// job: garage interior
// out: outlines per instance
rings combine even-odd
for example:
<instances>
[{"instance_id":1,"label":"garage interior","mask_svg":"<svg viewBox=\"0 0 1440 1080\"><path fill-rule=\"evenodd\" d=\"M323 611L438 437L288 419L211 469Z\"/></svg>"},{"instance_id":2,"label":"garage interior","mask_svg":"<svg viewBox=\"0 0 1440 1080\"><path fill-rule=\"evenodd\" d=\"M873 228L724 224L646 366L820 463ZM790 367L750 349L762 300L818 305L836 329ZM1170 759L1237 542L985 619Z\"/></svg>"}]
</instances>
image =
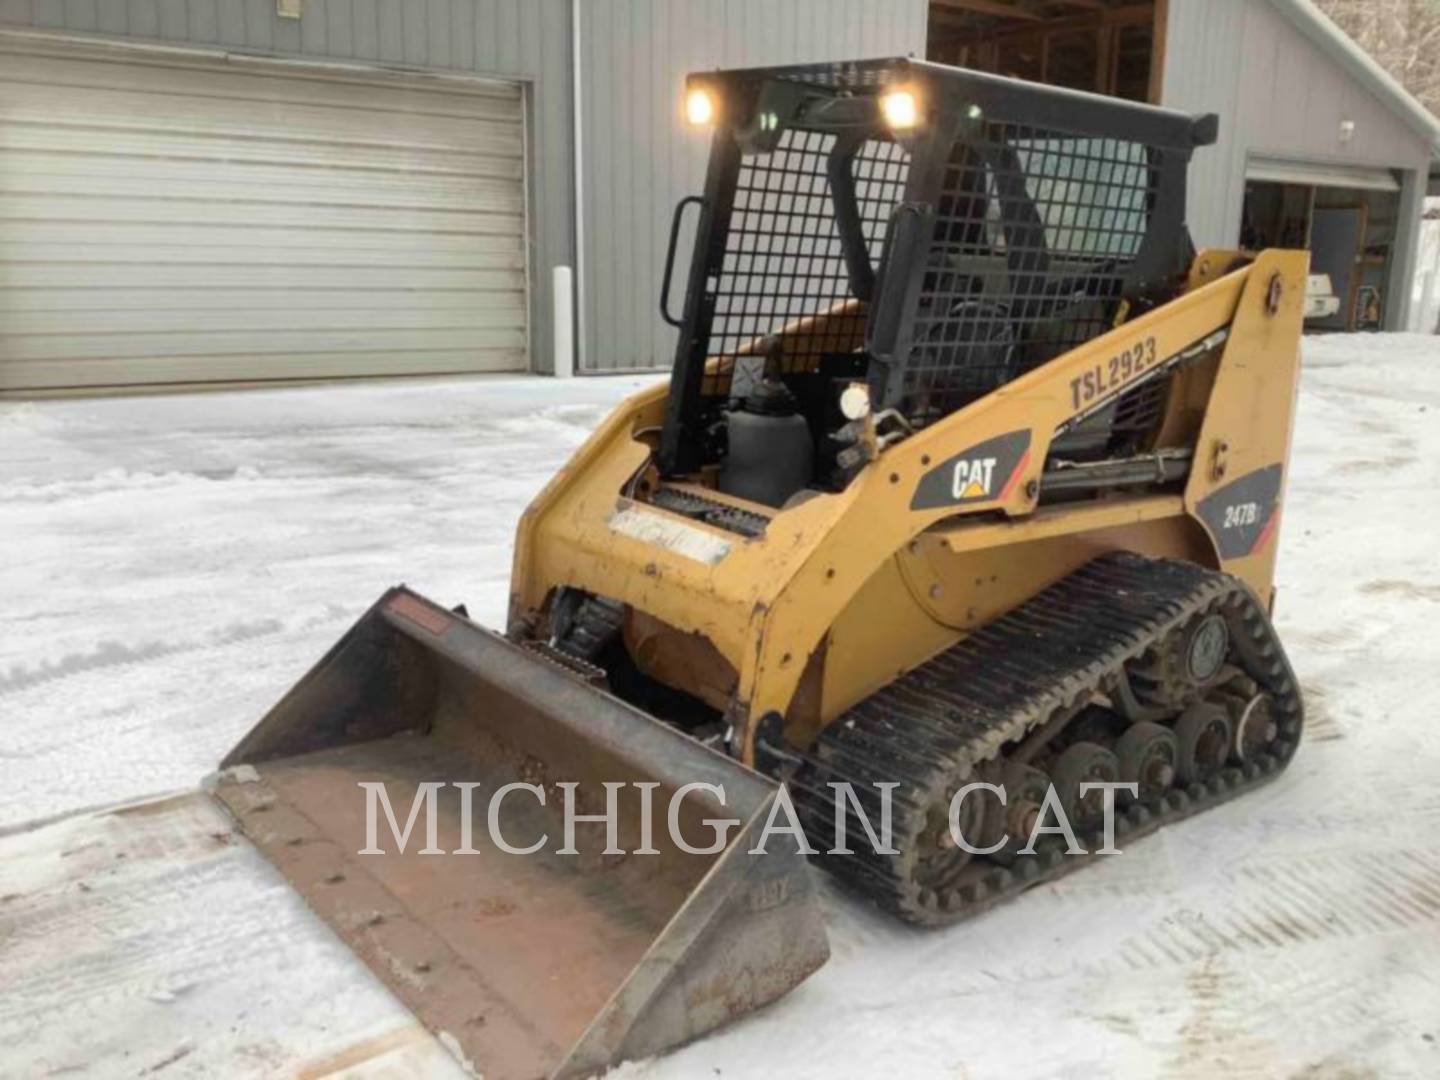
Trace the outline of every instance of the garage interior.
<instances>
[{"instance_id":1,"label":"garage interior","mask_svg":"<svg viewBox=\"0 0 1440 1080\"><path fill-rule=\"evenodd\" d=\"M1003 0L932 0L929 6L927 59L1053 85L1157 104L1160 100L1166 6L1165 1L1140 3L1129 0L1042 0L1020 3Z\"/></svg>"},{"instance_id":2,"label":"garage interior","mask_svg":"<svg viewBox=\"0 0 1440 1080\"><path fill-rule=\"evenodd\" d=\"M1252 168L1246 184L1240 244L1246 251L1273 247L1305 247L1312 252L1312 273L1327 275L1341 306L1334 316L1307 322L1308 329L1324 331L1377 331L1383 328L1399 212L1399 183L1385 170L1373 170L1373 177L1363 177L1368 186L1354 186L1356 176L1340 173L1330 185L1321 174L1309 182L1303 173L1288 179L1261 179ZM1289 170L1262 170L1260 176L1275 176Z\"/></svg>"}]
</instances>

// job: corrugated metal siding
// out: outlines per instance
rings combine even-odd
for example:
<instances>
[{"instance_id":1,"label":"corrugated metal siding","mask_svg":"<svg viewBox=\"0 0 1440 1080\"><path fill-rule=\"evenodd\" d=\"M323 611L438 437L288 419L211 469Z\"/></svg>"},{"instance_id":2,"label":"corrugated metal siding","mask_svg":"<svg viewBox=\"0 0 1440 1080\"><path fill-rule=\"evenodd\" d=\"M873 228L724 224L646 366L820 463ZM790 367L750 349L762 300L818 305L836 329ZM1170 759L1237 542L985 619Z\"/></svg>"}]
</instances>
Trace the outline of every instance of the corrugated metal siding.
<instances>
[{"instance_id":1,"label":"corrugated metal siding","mask_svg":"<svg viewBox=\"0 0 1440 1080\"><path fill-rule=\"evenodd\" d=\"M1236 181L1234 162L1239 94L1241 43L1248 0L1169 0L1166 50L1162 102L1167 106L1195 113L1214 112L1221 117L1219 140L1215 145L1197 151L1190 169L1187 206L1190 229L1198 247L1233 245L1238 237L1238 203L1231 223L1232 186Z\"/></svg>"},{"instance_id":2,"label":"corrugated metal siding","mask_svg":"<svg viewBox=\"0 0 1440 1080\"><path fill-rule=\"evenodd\" d=\"M1424 141L1401 118L1304 37L1271 5L1261 0L1171 0L1163 99L1165 105L1194 112L1215 112L1221 115L1220 140L1214 147L1198 150L1191 176L1190 225L1198 245L1233 246L1238 240L1247 156L1252 154L1329 164L1423 170L1429 157ZM1354 120L1355 135L1347 144L1339 141L1340 121Z\"/></svg>"},{"instance_id":3,"label":"corrugated metal siding","mask_svg":"<svg viewBox=\"0 0 1440 1080\"><path fill-rule=\"evenodd\" d=\"M15 390L360 375L518 370L526 365L523 113L518 85L414 77L323 78L269 62L217 62L171 54L20 42L17 52L0 36L0 390Z\"/></svg>"},{"instance_id":4,"label":"corrugated metal siding","mask_svg":"<svg viewBox=\"0 0 1440 1080\"><path fill-rule=\"evenodd\" d=\"M549 370L549 266L573 262L570 0L304 0L301 20L278 19L274 0L0 0L0 24L245 51L291 58L359 62L516 77L533 81L530 112L531 162L544 164L531 170L532 353L536 369Z\"/></svg>"},{"instance_id":5,"label":"corrugated metal siding","mask_svg":"<svg viewBox=\"0 0 1440 1080\"><path fill-rule=\"evenodd\" d=\"M693 70L924 53L927 7L925 0L590 0L584 5L582 79L585 94L583 167L586 280L587 370L668 369L673 359L675 331L659 320L657 301L671 211L677 199L702 189L709 133L684 127L678 113L683 76ZM678 287L683 289L683 270L676 270ZM688 247L677 264L687 266Z\"/></svg>"}]
</instances>

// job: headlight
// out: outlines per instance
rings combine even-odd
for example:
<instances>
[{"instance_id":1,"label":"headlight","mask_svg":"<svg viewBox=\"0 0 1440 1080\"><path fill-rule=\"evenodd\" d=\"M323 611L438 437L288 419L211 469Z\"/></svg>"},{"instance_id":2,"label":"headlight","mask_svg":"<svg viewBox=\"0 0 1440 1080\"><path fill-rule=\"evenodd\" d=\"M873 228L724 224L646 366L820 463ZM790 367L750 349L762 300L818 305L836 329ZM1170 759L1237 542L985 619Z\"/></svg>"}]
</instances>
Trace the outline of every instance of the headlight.
<instances>
[{"instance_id":1,"label":"headlight","mask_svg":"<svg viewBox=\"0 0 1440 1080\"><path fill-rule=\"evenodd\" d=\"M882 114L888 126L897 130L914 128L919 123L919 107L915 95L907 90L898 90L887 93L881 97L880 102Z\"/></svg>"},{"instance_id":2,"label":"headlight","mask_svg":"<svg viewBox=\"0 0 1440 1080\"><path fill-rule=\"evenodd\" d=\"M697 126L707 125L713 121L715 114L715 106L713 100L707 91L698 88L689 91L685 100L685 116L688 123Z\"/></svg>"},{"instance_id":3,"label":"headlight","mask_svg":"<svg viewBox=\"0 0 1440 1080\"><path fill-rule=\"evenodd\" d=\"M852 383L843 390L839 400L839 407L846 420L855 421L859 420L870 414L871 404L869 392L867 385L863 383Z\"/></svg>"}]
</instances>

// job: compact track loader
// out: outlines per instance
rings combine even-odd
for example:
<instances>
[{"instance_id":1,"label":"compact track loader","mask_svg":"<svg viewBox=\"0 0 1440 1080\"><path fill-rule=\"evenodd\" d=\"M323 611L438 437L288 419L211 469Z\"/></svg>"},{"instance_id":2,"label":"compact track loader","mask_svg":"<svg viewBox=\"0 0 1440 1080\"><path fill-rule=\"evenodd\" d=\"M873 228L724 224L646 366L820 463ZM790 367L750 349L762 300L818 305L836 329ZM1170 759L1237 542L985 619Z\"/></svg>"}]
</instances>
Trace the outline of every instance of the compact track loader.
<instances>
[{"instance_id":1,"label":"compact track loader","mask_svg":"<svg viewBox=\"0 0 1440 1080\"><path fill-rule=\"evenodd\" d=\"M1035 829L1062 808L1087 852L1103 847L1104 795L1086 782L1128 782L1112 821L1122 843L1251 790L1286 767L1302 735L1302 700L1269 616L1308 270L1305 252L1194 252L1185 225L1187 162L1215 137L1217 121L905 59L696 74L687 83L686 112L714 129L704 191L675 209L664 293L693 227L682 311L661 311L679 330L672 378L619 406L533 502L518 528L508 629L503 637L401 588L388 593L228 757L214 788L251 837L360 955L464 1059L488 1076L579 1074L678 1044L783 994L823 963L828 951L801 838L789 833L751 854L786 787L821 867L899 918L926 925L949 924L1086 863L1064 836ZM440 852L373 853L363 808L380 781L402 818L418 794L437 789ZM645 830L646 810L680 794L677 837ZM592 819L557 851L567 800ZM890 794L891 846L864 842ZM704 848L708 819L737 819L728 841Z\"/></svg>"}]
</instances>

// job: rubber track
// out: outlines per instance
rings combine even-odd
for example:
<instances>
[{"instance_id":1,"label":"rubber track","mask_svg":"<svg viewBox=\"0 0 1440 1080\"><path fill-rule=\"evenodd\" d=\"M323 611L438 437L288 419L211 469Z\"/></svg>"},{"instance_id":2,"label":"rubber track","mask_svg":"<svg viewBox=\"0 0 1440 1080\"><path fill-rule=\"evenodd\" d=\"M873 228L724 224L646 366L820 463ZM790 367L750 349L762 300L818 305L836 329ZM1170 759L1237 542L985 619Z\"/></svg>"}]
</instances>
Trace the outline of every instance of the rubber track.
<instances>
[{"instance_id":1,"label":"rubber track","mask_svg":"<svg viewBox=\"0 0 1440 1080\"><path fill-rule=\"evenodd\" d=\"M582 662L592 670L584 673L589 676L600 669L594 668L595 660L603 649L620 631L623 624L625 609L618 601L595 596L587 596L579 606L564 637L555 644L558 650ZM599 675L603 680L603 670Z\"/></svg>"},{"instance_id":2,"label":"rubber track","mask_svg":"<svg viewBox=\"0 0 1440 1080\"><path fill-rule=\"evenodd\" d=\"M788 782L813 847L827 853L836 836L833 782L850 781L870 820L878 825L879 794L873 783L898 782L893 796L895 856L875 853L853 808L846 804L846 831L854 855L817 854L819 864L900 917L923 924L944 924L980 912L1025 889L1075 869L1093 855L1066 856L1062 837L1048 835L1037 842L1035 855L1017 857L1008 867L978 856L943 893L917 886L910 875L929 806L976 776L977 770L1063 710L1083 704L1128 662L1199 614L1214 611L1224 615L1231 630L1230 659L1276 699L1280 733L1268 752L1243 766L1227 766L1205 786L1194 784L1115 811L1116 842L1129 841L1251 789L1278 774L1292 758L1303 730L1303 709L1294 676L1265 613L1252 592L1236 578L1185 562L1114 553L1098 558L851 709L826 730ZM1078 835L1088 852L1102 845L1099 833Z\"/></svg>"}]
</instances>

